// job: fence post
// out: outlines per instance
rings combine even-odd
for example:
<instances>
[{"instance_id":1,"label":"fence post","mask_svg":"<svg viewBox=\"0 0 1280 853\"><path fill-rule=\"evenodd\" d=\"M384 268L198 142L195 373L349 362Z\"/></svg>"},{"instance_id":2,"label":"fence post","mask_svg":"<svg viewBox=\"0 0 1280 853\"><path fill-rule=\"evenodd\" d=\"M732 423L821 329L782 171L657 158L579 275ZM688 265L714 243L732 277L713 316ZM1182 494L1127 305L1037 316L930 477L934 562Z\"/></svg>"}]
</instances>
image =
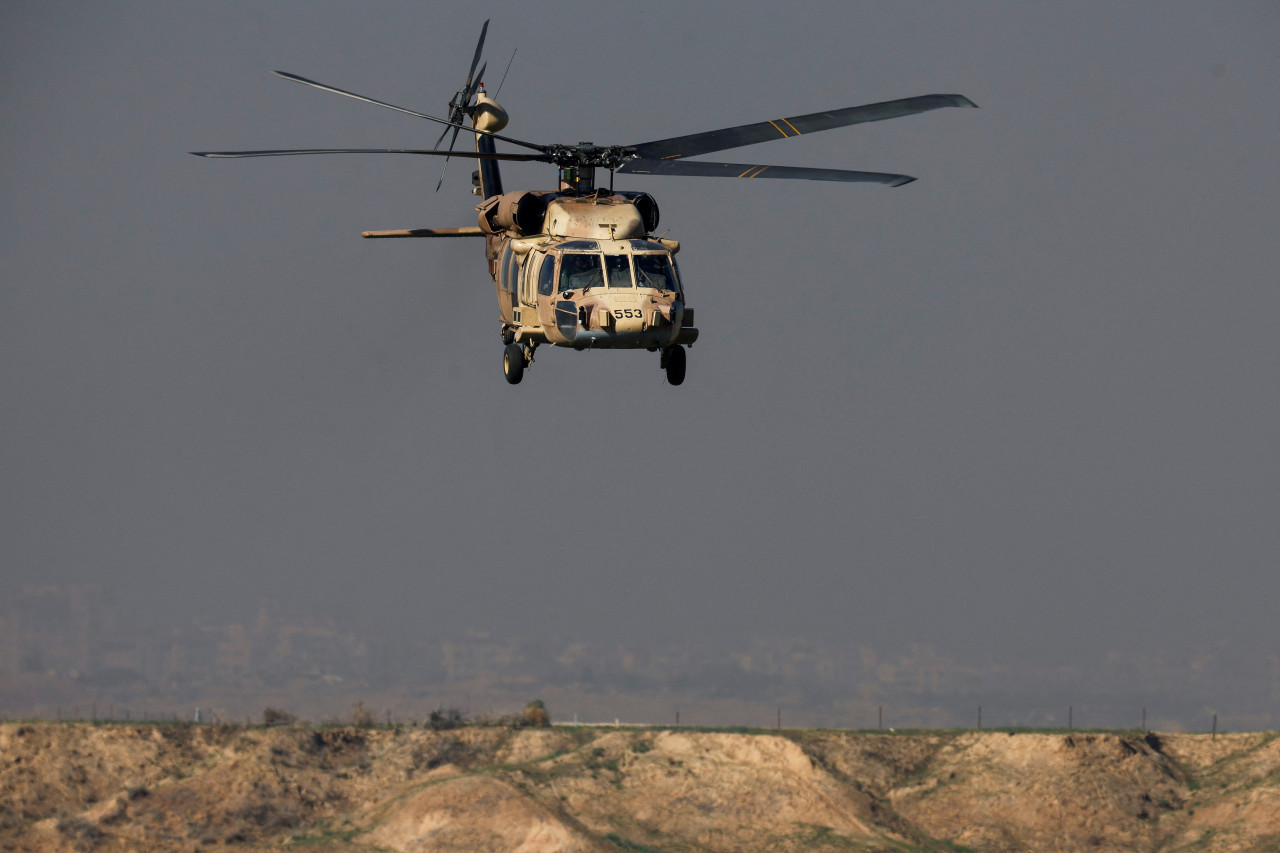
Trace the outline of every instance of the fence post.
<instances>
[{"instance_id":1,"label":"fence post","mask_svg":"<svg viewBox=\"0 0 1280 853\"><path fill-rule=\"evenodd\" d=\"M1069 705L1068 729L1071 730L1073 729L1073 706Z\"/></svg>"},{"instance_id":2,"label":"fence post","mask_svg":"<svg viewBox=\"0 0 1280 853\"><path fill-rule=\"evenodd\" d=\"M878 707L878 730L883 730L883 707L882 705Z\"/></svg>"},{"instance_id":3,"label":"fence post","mask_svg":"<svg viewBox=\"0 0 1280 853\"><path fill-rule=\"evenodd\" d=\"M1217 715L1218 714L1214 713L1212 723L1212 732L1211 739L1216 740L1217 719Z\"/></svg>"}]
</instances>

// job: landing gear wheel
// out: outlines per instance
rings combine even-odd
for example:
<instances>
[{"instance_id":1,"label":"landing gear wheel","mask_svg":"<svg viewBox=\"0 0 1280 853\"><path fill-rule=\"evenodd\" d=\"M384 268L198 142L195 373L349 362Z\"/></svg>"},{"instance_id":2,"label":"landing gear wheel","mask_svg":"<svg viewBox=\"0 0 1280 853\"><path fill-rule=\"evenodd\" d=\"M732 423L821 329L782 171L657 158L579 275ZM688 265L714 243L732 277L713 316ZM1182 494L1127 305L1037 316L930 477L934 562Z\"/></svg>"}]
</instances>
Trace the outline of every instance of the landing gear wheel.
<instances>
[{"instance_id":1,"label":"landing gear wheel","mask_svg":"<svg viewBox=\"0 0 1280 853\"><path fill-rule=\"evenodd\" d=\"M667 380L673 386L681 385L684 381L686 369L686 355L683 346L675 345L666 351L663 359Z\"/></svg>"},{"instance_id":2,"label":"landing gear wheel","mask_svg":"<svg viewBox=\"0 0 1280 853\"><path fill-rule=\"evenodd\" d=\"M521 382L525 366L525 350L520 344L511 343L506 346L503 355L503 370L507 382L513 385Z\"/></svg>"},{"instance_id":3,"label":"landing gear wheel","mask_svg":"<svg viewBox=\"0 0 1280 853\"><path fill-rule=\"evenodd\" d=\"M500 338L505 345L509 345L514 342L514 330L504 326L501 331Z\"/></svg>"}]
</instances>

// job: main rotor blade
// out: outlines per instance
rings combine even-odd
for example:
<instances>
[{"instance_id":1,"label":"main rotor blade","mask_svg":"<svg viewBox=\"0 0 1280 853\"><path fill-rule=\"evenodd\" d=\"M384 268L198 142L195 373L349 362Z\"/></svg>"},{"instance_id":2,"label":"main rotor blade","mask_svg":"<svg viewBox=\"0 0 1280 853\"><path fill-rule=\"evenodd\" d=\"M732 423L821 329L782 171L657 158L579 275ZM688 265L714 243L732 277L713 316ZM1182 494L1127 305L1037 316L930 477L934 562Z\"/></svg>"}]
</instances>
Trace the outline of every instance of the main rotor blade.
<instances>
[{"instance_id":1,"label":"main rotor blade","mask_svg":"<svg viewBox=\"0 0 1280 853\"><path fill-rule=\"evenodd\" d=\"M449 157L452 151L428 150L390 149L382 149L300 149L212 152L188 152L194 155L207 158L240 158L316 154L345 154L352 153L371 154L410 154ZM541 155L490 153L477 152L466 156L492 160L553 162L549 157Z\"/></svg>"},{"instance_id":2,"label":"main rotor blade","mask_svg":"<svg viewBox=\"0 0 1280 853\"><path fill-rule=\"evenodd\" d=\"M463 125L444 119L414 111L301 77L290 73L276 70L272 73L285 79L382 107L435 122L469 130L527 148L541 151L546 150L544 146L531 143L489 132L476 129L470 129Z\"/></svg>"},{"instance_id":3,"label":"main rotor blade","mask_svg":"<svg viewBox=\"0 0 1280 853\"><path fill-rule=\"evenodd\" d=\"M641 158L627 162L615 171L623 173L735 178L768 178L877 183L895 187L914 181L914 177L898 174L802 167L718 163L694 160L673 159L663 160Z\"/></svg>"},{"instance_id":4,"label":"main rotor blade","mask_svg":"<svg viewBox=\"0 0 1280 853\"><path fill-rule=\"evenodd\" d=\"M464 89L469 88L471 84L473 76L480 58L485 40L490 19L486 19L482 27L482 29L468 74Z\"/></svg>"},{"instance_id":5,"label":"main rotor blade","mask_svg":"<svg viewBox=\"0 0 1280 853\"><path fill-rule=\"evenodd\" d=\"M632 146L641 158L677 159L835 128L911 115L945 107L977 107L969 98L954 94L934 94L767 121L735 127L642 143Z\"/></svg>"}]
</instances>

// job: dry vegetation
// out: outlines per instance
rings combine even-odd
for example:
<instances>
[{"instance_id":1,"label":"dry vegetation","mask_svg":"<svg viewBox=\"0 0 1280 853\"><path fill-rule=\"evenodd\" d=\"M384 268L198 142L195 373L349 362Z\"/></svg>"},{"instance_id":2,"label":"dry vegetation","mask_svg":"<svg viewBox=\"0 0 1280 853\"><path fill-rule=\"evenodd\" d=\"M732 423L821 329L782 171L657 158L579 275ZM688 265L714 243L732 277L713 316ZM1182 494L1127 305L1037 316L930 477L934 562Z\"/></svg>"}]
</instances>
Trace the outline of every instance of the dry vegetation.
<instances>
[{"instance_id":1,"label":"dry vegetation","mask_svg":"<svg viewBox=\"0 0 1280 853\"><path fill-rule=\"evenodd\" d=\"M931 851L1116 850L1151 851L1280 850L1280 740L1273 734L1200 735L992 732L865 733L815 731L733 732L685 729L543 728L467 725L441 714L435 728L276 725L269 727L29 723L0 724L0 849L15 851L385 851L675 851L804 850Z\"/></svg>"}]
</instances>

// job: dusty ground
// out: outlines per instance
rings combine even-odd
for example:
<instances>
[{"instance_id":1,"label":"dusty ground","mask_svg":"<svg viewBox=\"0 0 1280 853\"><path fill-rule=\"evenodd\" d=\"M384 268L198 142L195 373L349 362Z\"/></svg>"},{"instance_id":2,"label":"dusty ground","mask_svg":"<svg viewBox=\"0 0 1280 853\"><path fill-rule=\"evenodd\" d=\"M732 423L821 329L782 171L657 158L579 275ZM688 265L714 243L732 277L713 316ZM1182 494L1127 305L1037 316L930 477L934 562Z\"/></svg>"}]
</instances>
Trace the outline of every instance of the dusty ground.
<instances>
[{"instance_id":1,"label":"dusty ground","mask_svg":"<svg viewBox=\"0 0 1280 853\"><path fill-rule=\"evenodd\" d=\"M521 730L470 727L446 732L382 728L272 728L13 723L0 725L0 851L246 851L292 849L317 853L368 851L673 851L812 850L920 851L977 850L1280 851L1280 739L1273 733L1222 735L1055 734L994 732L868 733L805 731L734 733L686 729L568 728Z\"/></svg>"}]
</instances>

